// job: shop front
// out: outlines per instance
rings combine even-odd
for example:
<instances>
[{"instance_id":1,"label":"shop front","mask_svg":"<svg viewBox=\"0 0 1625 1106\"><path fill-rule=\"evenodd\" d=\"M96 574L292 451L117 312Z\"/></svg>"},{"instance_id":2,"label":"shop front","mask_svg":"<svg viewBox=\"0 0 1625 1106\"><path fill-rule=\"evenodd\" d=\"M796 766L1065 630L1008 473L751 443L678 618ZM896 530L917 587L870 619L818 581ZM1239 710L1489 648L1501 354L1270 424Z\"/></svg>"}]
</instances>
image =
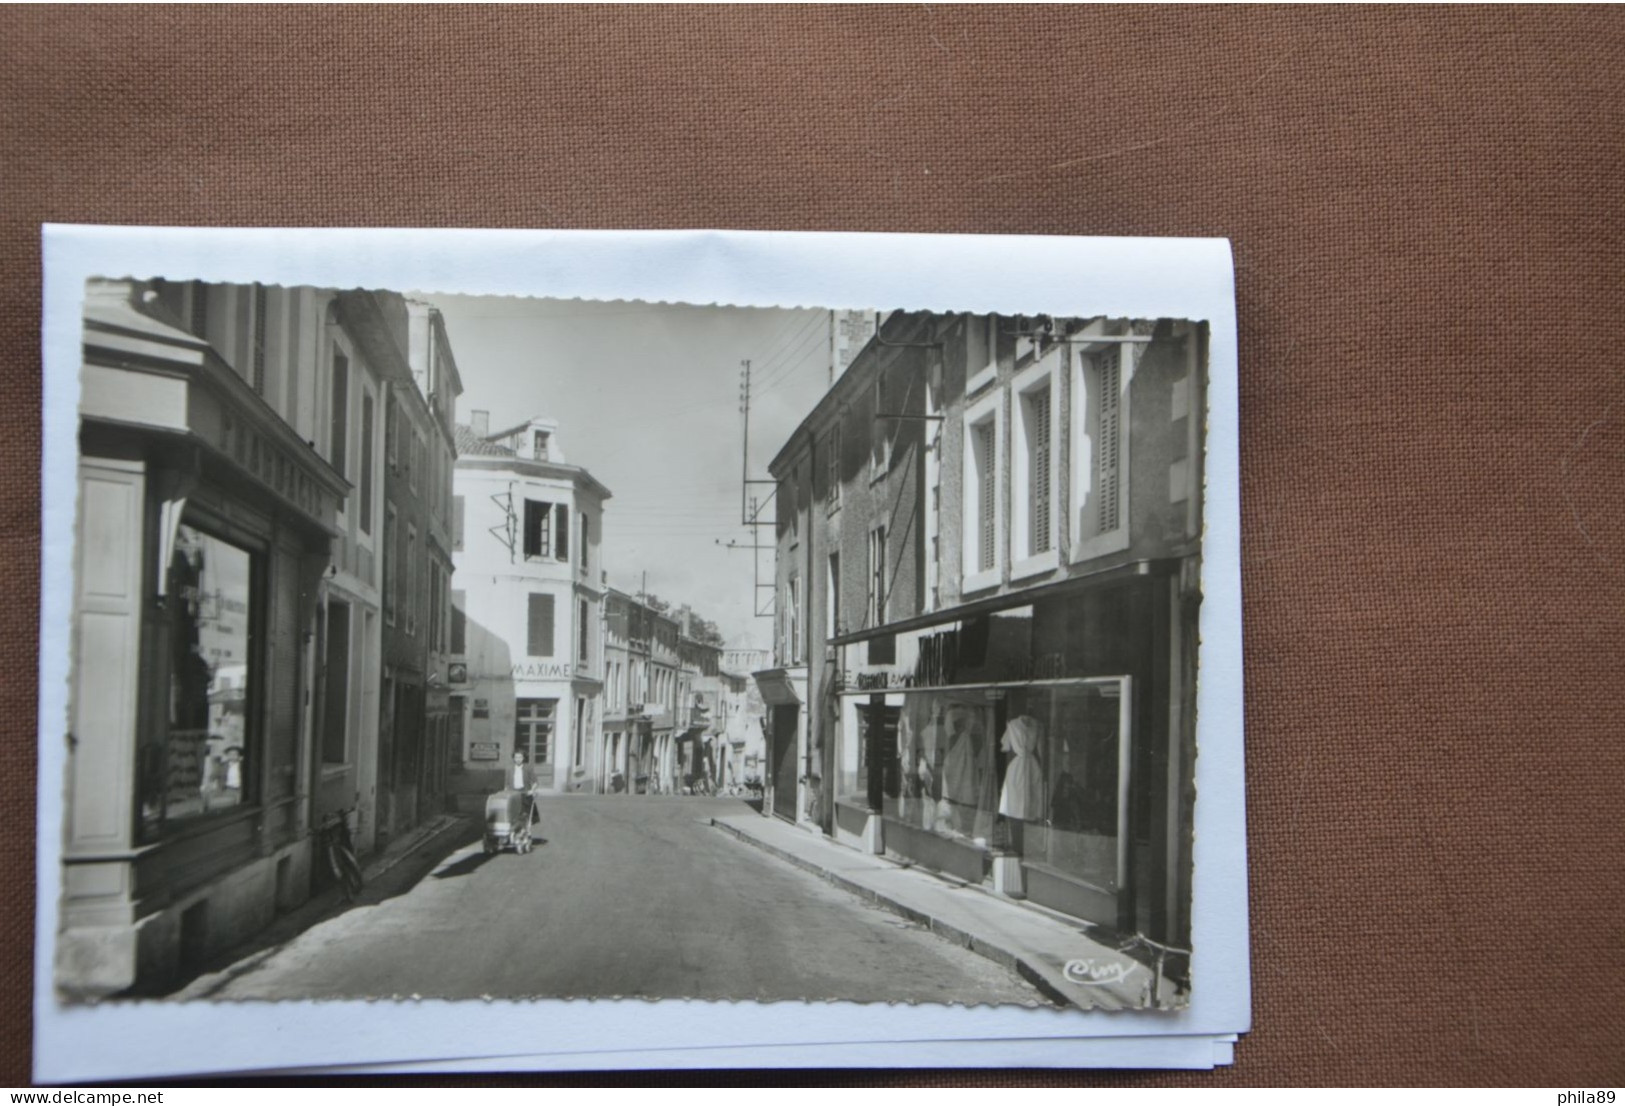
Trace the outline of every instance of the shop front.
<instances>
[{"instance_id":1,"label":"shop front","mask_svg":"<svg viewBox=\"0 0 1625 1106\"><path fill-rule=\"evenodd\" d=\"M1174 773L1188 768L1189 748L1176 721L1184 716L1176 657L1179 646L1178 562L1164 562L1098 581L1080 581L910 622L891 633L857 635L839 642L836 808L836 837L850 845L888 854L1127 933L1166 928L1165 888L1182 849L1170 836L1170 804L1182 801Z\"/></svg>"},{"instance_id":2,"label":"shop front","mask_svg":"<svg viewBox=\"0 0 1625 1106\"><path fill-rule=\"evenodd\" d=\"M250 934L304 897L310 860L309 806L313 759L311 690L315 682L315 641L338 506L349 486L204 343L139 311L127 289L114 285L94 293L87 317L78 485L80 537L76 545L74 642L58 985L79 996L156 989Z\"/></svg>"}]
</instances>

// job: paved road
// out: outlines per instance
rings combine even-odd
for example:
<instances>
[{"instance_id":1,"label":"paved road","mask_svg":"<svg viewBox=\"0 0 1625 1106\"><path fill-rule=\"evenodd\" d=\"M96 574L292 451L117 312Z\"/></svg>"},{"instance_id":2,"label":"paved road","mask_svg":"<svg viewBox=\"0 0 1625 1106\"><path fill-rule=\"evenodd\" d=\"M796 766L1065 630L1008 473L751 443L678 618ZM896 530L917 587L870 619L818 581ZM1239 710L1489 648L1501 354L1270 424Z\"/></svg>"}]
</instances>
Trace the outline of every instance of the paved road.
<instances>
[{"instance_id":1,"label":"paved road","mask_svg":"<svg viewBox=\"0 0 1625 1106\"><path fill-rule=\"evenodd\" d=\"M359 905L186 988L186 997L273 998L418 995L426 997L693 997L710 999L904 1001L1045 1004L1038 991L1000 966L733 838L708 824L710 816L743 812L739 800L684 797L571 796L543 799L542 843L526 857L508 853L486 857L477 841L460 846L415 884L416 871L385 878Z\"/></svg>"}]
</instances>

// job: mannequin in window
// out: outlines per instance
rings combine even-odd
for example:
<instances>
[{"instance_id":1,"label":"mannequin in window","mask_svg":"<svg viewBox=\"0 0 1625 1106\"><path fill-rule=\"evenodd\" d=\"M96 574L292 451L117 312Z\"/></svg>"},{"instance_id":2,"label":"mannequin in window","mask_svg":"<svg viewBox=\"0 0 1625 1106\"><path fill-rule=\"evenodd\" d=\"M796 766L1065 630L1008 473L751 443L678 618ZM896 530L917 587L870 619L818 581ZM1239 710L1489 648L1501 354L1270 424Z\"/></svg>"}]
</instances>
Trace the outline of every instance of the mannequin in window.
<instances>
[{"instance_id":1,"label":"mannequin in window","mask_svg":"<svg viewBox=\"0 0 1625 1106\"><path fill-rule=\"evenodd\" d=\"M1024 828L1027 823L1040 823L1044 820L1046 792L1041 764L1038 757L1041 737L1041 726L1037 719L1029 715L1022 715L1010 721L1001 740L1001 746L1010 758L1007 764L998 809L999 814L1008 821L1012 851L1021 855L1024 845Z\"/></svg>"},{"instance_id":2,"label":"mannequin in window","mask_svg":"<svg viewBox=\"0 0 1625 1106\"><path fill-rule=\"evenodd\" d=\"M899 721L898 732L903 795L903 820L929 830L936 827L938 805L942 798L942 759L945 734L940 714L933 712L926 716L931 704L915 702L907 707ZM923 717L928 719L922 723L916 720Z\"/></svg>"},{"instance_id":3,"label":"mannequin in window","mask_svg":"<svg viewBox=\"0 0 1625 1106\"><path fill-rule=\"evenodd\" d=\"M967 702L950 702L947 712L947 746L943 761L942 800L939 806L939 829L946 828L954 834L971 837L976 843L985 846L991 833L993 814L993 751L976 708Z\"/></svg>"}]
</instances>

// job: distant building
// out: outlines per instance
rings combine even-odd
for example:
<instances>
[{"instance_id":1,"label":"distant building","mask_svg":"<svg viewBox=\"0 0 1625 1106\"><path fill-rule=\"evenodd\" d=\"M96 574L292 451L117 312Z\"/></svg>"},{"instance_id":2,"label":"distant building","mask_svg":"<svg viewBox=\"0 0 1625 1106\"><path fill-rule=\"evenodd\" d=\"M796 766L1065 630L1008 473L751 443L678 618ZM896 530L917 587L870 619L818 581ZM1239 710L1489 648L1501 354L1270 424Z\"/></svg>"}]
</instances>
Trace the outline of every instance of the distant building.
<instances>
[{"instance_id":1,"label":"distant building","mask_svg":"<svg viewBox=\"0 0 1625 1106\"><path fill-rule=\"evenodd\" d=\"M471 424L459 427L452 534L456 572L450 640L449 707L455 733L462 723L452 787L465 807L500 787L514 751L523 753L545 787L560 791L597 791L604 785L599 748L604 695L603 604L599 550L604 506L611 492L584 469L566 462L556 423L539 417L491 433L486 412L474 412Z\"/></svg>"}]
</instances>

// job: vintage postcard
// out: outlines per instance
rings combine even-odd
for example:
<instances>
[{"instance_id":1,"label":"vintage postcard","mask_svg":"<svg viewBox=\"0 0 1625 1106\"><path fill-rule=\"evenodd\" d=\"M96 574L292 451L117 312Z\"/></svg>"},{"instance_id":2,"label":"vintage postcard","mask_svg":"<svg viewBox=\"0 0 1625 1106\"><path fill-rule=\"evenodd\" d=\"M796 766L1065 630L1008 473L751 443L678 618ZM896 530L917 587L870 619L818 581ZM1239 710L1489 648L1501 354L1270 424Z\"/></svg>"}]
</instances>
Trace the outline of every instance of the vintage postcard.
<instances>
[{"instance_id":1,"label":"vintage postcard","mask_svg":"<svg viewBox=\"0 0 1625 1106\"><path fill-rule=\"evenodd\" d=\"M1247 1022L1233 304L1225 243L911 236L350 231L265 232L50 227L47 236L47 578L42 637L39 1014L42 1079L356 1065L677 1066L672 1050L732 1048L750 1065L862 1042L1108 1040L1185 1067L1221 1061ZM111 1028L159 1039L166 1023L220 1038L187 1054L85 1058L62 1035ZM333 1042L317 1025L358 1001L377 1027ZM246 1046L228 1029L293 1021L310 1035Z\"/></svg>"}]
</instances>

